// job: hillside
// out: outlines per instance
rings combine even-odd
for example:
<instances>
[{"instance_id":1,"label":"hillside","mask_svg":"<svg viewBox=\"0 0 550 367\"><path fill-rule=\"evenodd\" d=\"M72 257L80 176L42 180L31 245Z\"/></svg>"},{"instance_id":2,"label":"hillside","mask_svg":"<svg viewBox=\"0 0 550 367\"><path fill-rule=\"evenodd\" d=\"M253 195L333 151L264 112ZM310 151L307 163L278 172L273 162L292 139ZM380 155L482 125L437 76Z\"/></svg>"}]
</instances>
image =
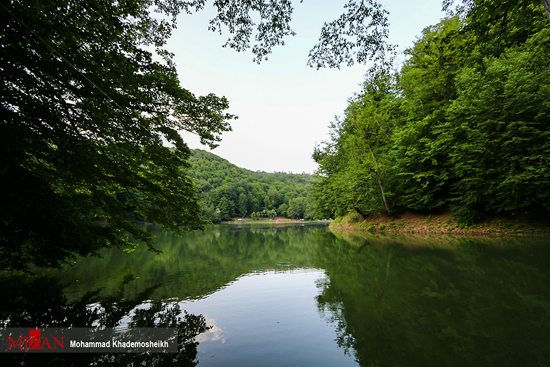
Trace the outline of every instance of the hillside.
<instances>
[{"instance_id":1,"label":"hillside","mask_svg":"<svg viewBox=\"0 0 550 367\"><path fill-rule=\"evenodd\" d=\"M362 92L349 99L345 113L331 124L330 141L321 143L312 155L319 165L314 189L319 216L337 218L354 211L366 218L382 211L392 218L407 212L433 216L446 211L460 227L478 226L494 217L512 218L532 212L541 213L537 218L550 218L550 105L548 101L550 78L550 31L541 4L524 8L511 7L505 17L482 21L489 27L482 32L475 27L480 26L478 18L451 17L424 29L422 35L406 53L408 57L399 69L371 69L366 75ZM492 40L483 39L491 33Z\"/></svg>"},{"instance_id":2,"label":"hillside","mask_svg":"<svg viewBox=\"0 0 550 367\"><path fill-rule=\"evenodd\" d=\"M212 153L198 149L193 151L190 160L192 168L188 173L197 189L203 209L203 218L215 222L226 220L230 220L235 217L269 217L280 216L298 218L313 218L313 212L312 198L308 196L308 190L312 177L307 174L301 174L255 172L238 167L224 159Z\"/></svg>"}]
</instances>

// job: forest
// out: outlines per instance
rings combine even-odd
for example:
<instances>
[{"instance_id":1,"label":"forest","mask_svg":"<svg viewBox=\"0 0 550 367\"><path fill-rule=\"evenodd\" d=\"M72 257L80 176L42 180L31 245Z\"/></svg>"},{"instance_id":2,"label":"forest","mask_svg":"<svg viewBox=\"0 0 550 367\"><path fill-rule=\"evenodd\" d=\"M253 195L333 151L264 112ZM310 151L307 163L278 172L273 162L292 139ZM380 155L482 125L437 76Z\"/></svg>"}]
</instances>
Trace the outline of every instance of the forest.
<instances>
[{"instance_id":1,"label":"forest","mask_svg":"<svg viewBox=\"0 0 550 367\"><path fill-rule=\"evenodd\" d=\"M469 12L450 16L424 29L423 33L405 53L407 58L400 67L371 68L367 74L361 92L351 98L343 115L330 124L330 140L315 147L313 157L319 165L313 189L316 198L315 209L319 215L327 217L343 216L353 210L365 216L376 211L396 216L408 209L431 214L449 210L459 223L472 224L493 213L512 213L532 211L548 213L550 205L550 29L542 3L529 1L519 1L491 8L486 4L472 7Z\"/></svg>"},{"instance_id":2,"label":"forest","mask_svg":"<svg viewBox=\"0 0 550 367\"><path fill-rule=\"evenodd\" d=\"M189 161L192 167L188 174L197 190L201 203L203 220L214 222L229 220L238 217L251 217L252 219L269 218L280 216L298 219L299 218L313 219L314 215L313 199L309 188L312 178L309 174L294 174L281 172L275 173L255 172L240 168L230 163L226 160L206 151L197 149L192 151Z\"/></svg>"}]
</instances>

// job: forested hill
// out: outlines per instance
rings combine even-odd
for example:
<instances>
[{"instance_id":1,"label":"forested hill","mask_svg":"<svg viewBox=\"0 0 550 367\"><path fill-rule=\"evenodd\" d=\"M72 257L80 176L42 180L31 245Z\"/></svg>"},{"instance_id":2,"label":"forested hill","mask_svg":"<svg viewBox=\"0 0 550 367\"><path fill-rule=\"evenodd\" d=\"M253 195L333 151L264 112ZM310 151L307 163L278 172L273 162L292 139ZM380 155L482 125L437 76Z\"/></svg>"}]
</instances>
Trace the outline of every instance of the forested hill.
<instances>
[{"instance_id":1,"label":"forested hill","mask_svg":"<svg viewBox=\"0 0 550 367\"><path fill-rule=\"evenodd\" d=\"M317 209L325 216L341 216L353 210L367 216L372 212L380 211L394 215L409 209L430 213L450 209L455 219L464 224L469 225L496 213L550 212L550 25L540 2L528 2L521 6L506 2L506 11L486 13L485 2L476 2L466 18L452 17L426 28L422 35L406 53L408 57L399 71L374 69L367 75L362 92L351 99L343 117L333 123L331 134L332 140L315 148L314 157L320 166L314 187Z\"/></svg>"},{"instance_id":2,"label":"forested hill","mask_svg":"<svg viewBox=\"0 0 550 367\"><path fill-rule=\"evenodd\" d=\"M311 196L308 199L308 190L312 177L308 174L302 174L254 172L236 166L224 159L212 153L197 149L192 151L192 155L189 161L193 168L187 172L192 179L202 202L203 212L203 218L215 222L222 220L230 220L236 217L250 217L255 218L280 216L298 218L313 218L313 208Z\"/></svg>"}]
</instances>

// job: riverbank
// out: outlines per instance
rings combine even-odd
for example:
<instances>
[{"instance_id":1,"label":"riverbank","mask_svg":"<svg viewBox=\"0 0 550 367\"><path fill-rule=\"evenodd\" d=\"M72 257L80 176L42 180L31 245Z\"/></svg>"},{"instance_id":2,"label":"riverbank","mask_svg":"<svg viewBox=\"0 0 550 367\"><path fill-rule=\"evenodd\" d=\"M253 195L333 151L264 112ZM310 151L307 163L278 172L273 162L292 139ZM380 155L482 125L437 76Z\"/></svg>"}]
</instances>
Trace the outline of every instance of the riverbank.
<instances>
[{"instance_id":1,"label":"riverbank","mask_svg":"<svg viewBox=\"0 0 550 367\"><path fill-rule=\"evenodd\" d=\"M371 214L366 218L356 212L352 212L342 218L336 218L330 225L330 229L342 230L397 233L422 233L471 234L514 235L550 235L550 217L547 213L542 214L538 212L525 212L514 215L494 215L486 217L483 221L470 226L458 223L449 212L425 214L413 211L407 211L398 217L394 217L379 213Z\"/></svg>"}]
</instances>

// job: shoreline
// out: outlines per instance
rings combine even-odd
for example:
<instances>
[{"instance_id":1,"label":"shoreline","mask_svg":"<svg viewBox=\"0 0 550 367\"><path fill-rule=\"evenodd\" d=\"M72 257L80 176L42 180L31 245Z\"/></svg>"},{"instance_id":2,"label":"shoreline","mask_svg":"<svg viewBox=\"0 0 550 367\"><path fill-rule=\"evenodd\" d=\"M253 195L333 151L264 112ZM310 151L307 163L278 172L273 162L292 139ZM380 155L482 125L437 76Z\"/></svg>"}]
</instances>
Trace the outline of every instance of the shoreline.
<instances>
[{"instance_id":1,"label":"shoreline","mask_svg":"<svg viewBox=\"0 0 550 367\"><path fill-rule=\"evenodd\" d=\"M355 231L375 233L416 234L486 235L501 236L550 236L550 222L539 216L535 217L525 215L513 217L500 215L494 215L470 226L458 223L449 212L425 214L412 211L407 211L398 217L392 217L381 213L371 214L366 218L353 211L342 218L335 219L329 226L330 230L345 231Z\"/></svg>"},{"instance_id":2,"label":"shoreline","mask_svg":"<svg viewBox=\"0 0 550 367\"><path fill-rule=\"evenodd\" d=\"M241 220L235 219L231 221L222 221L218 223L213 224L293 224L316 223L331 223L331 220L307 220L303 219L281 218L269 219L263 218L259 220L254 220L250 218L244 218Z\"/></svg>"}]
</instances>

